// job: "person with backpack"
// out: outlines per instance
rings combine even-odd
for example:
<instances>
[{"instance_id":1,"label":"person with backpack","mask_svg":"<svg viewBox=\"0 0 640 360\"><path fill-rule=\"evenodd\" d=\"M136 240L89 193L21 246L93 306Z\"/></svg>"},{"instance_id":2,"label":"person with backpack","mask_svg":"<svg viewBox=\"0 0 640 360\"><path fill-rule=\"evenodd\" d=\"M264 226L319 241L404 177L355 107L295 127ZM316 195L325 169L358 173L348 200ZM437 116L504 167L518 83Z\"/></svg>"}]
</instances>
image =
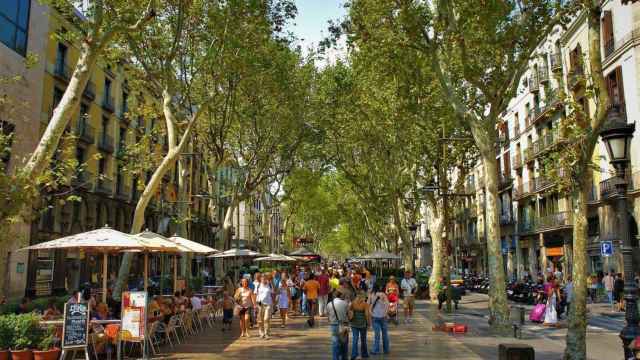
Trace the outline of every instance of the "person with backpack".
<instances>
[{"instance_id":1,"label":"person with backpack","mask_svg":"<svg viewBox=\"0 0 640 360\"><path fill-rule=\"evenodd\" d=\"M371 355L376 355L380 354L380 340L382 337L382 349L384 354L389 354L388 318L389 302L387 296L380 286L373 284L372 289L371 296L369 297L370 309L372 319L374 334L374 343Z\"/></svg>"},{"instance_id":2,"label":"person with backpack","mask_svg":"<svg viewBox=\"0 0 640 360\"><path fill-rule=\"evenodd\" d=\"M348 315L349 303L343 299L345 295L340 289L333 292L333 300L327 304L327 315L331 331L332 345L332 360L348 360L348 350L349 334L348 323L349 325Z\"/></svg>"}]
</instances>

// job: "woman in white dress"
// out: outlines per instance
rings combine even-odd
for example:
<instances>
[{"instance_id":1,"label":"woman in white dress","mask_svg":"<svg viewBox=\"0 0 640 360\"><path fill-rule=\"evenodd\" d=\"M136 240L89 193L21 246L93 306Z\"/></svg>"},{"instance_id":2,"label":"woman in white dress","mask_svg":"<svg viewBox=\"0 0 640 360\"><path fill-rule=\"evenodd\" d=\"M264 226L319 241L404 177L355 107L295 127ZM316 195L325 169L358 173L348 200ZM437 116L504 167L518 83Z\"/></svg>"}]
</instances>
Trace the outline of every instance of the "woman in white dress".
<instances>
[{"instance_id":1,"label":"woman in white dress","mask_svg":"<svg viewBox=\"0 0 640 360\"><path fill-rule=\"evenodd\" d=\"M290 283L287 278L287 275L283 275L282 280L281 278L280 286L278 294L278 307L280 311L280 315L282 320L281 328L285 328L286 324L288 309L291 302L291 292L289 286Z\"/></svg>"},{"instance_id":2,"label":"woman in white dress","mask_svg":"<svg viewBox=\"0 0 640 360\"><path fill-rule=\"evenodd\" d=\"M556 306L560 299L559 285L556 280L549 288L547 295L547 300L545 312L544 322L544 326L557 326L558 318L557 313Z\"/></svg>"}]
</instances>

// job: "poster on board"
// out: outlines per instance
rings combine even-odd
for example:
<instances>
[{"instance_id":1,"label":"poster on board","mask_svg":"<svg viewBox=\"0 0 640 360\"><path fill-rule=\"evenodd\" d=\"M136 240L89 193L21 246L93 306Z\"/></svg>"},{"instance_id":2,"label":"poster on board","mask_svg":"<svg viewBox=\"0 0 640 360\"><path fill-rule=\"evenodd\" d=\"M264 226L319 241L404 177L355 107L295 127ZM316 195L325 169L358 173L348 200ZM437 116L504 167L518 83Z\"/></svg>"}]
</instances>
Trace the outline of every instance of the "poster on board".
<instances>
[{"instance_id":1,"label":"poster on board","mask_svg":"<svg viewBox=\"0 0 640 360\"><path fill-rule=\"evenodd\" d=\"M146 292L123 292L122 299L122 329L126 337L135 340L142 340L145 336L147 298Z\"/></svg>"}]
</instances>

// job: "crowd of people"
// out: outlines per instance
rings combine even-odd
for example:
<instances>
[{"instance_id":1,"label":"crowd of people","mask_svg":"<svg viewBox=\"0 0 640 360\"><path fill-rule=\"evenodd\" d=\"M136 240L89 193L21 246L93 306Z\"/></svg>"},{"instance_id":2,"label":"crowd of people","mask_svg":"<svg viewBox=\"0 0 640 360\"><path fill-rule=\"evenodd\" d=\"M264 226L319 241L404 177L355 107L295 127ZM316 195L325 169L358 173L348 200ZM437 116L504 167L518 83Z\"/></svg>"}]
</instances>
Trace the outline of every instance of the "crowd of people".
<instances>
[{"instance_id":1,"label":"crowd of people","mask_svg":"<svg viewBox=\"0 0 640 360\"><path fill-rule=\"evenodd\" d=\"M279 319L280 328L286 328L288 319L295 316L304 316L308 327L318 327L317 317L325 318L330 326L333 359L348 359L363 358L377 354L388 354L390 350L388 327L388 321L398 321L398 305L402 297L404 312L404 322L408 323L412 321L416 292L419 286L410 272L406 272L400 283L391 275L385 285L378 283L376 276L363 266L357 265L338 265L314 267L301 266L290 269L276 270L266 273L241 274L239 281L235 284L231 279L230 273L225 281L225 288L220 304L224 312L222 332L231 329L234 317L239 319L241 337L249 338L253 329L257 329L259 338L268 340L271 336L272 319ZM367 343L368 331L373 328L373 347L370 353ZM351 353L349 354L349 339L351 339Z\"/></svg>"}]
</instances>

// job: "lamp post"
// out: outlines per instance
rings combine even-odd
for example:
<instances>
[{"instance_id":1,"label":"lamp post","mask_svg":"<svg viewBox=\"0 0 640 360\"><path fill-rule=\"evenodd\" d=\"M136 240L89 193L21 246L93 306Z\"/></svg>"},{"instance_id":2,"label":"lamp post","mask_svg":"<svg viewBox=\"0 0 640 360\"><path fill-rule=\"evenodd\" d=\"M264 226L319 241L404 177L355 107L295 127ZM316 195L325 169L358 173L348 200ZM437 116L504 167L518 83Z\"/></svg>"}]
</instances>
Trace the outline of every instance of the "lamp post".
<instances>
[{"instance_id":1,"label":"lamp post","mask_svg":"<svg viewBox=\"0 0 640 360\"><path fill-rule=\"evenodd\" d=\"M412 251L411 257L411 261L412 261L411 265L412 273L415 274L415 241L416 233L418 228L418 224L413 223L408 226L409 231L411 232L412 240L411 253Z\"/></svg>"},{"instance_id":2,"label":"lamp post","mask_svg":"<svg viewBox=\"0 0 640 360\"><path fill-rule=\"evenodd\" d=\"M627 192L628 184L626 174L630 161L630 146L636 124L627 124L625 119L621 117L618 109L615 107L610 109L608 123L602 131L600 135L605 144L609 156L610 162L614 167L616 172L614 199L616 215L618 219L618 226L621 243L621 252L623 256L624 276L625 320L626 324L619 335L623 343L623 349L626 359L635 358L634 352L631 348L631 344L640 333L639 321L640 322L637 305L638 298L637 293L637 288L634 277L631 241L629 235Z\"/></svg>"}]
</instances>

